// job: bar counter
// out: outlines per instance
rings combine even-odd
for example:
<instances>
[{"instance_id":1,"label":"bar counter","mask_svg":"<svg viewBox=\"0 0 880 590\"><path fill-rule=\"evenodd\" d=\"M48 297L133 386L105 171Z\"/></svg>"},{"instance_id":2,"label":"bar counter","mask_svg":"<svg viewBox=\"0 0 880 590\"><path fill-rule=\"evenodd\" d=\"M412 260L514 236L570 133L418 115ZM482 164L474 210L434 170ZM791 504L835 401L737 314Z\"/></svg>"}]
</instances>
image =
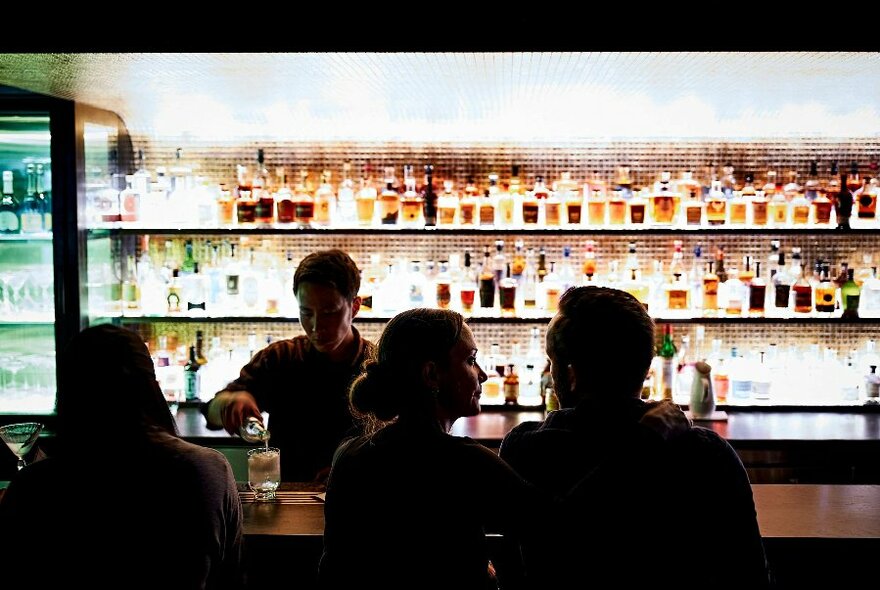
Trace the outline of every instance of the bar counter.
<instances>
[{"instance_id":1,"label":"bar counter","mask_svg":"<svg viewBox=\"0 0 880 590\"><path fill-rule=\"evenodd\" d=\"M729 410L727 421L696 421L697 425L712 429L731 443L740 456L753 483L876 484L880 484L880 413L873 407L848 410L843 408L810 411L782 410ZM545 414L541 411L506 411L494 409L473 417L459 419L454 425L452 433L461 436L468 436L491 448L498 448L505 434L524 421L541 420ZM178 430L186 440L223 450L236 467L235 455L248 445L237 437L231 437L224 431L214 431L206 429L204 417L194 408L181 408L177 415Z\"/></svg>"},{"instance_id":2,"label":"bar counter","mask_svg":"<svg viewBox=\"0 0 880 590\"><path fill-rule=\"evenodd\" d=\"M820 583L842 588L870 577L874 557L880 549L880 485L781 485L753 484L753 491L760 529L778 588L817 587ZM283 484L279 499L274 502L254 502L243 493L245 540L248 569L252 584L277 575L306 582L306 587L314 583L314 569L320 556L323 530L323 504L312 495L321 489L307 484ZM679 526L692 527L696 534L699 529L712 526L711 517L699 520L683 513ZM281 564L269 562L268 555L285 556ZM719 567L737 567L727 562L719 554ZM682 572L686 574L686 556L682 556ZM290 577L292 566L298 570L294 577ZM297 556L293 563L290 556Z\"/></svg>"}]
</instances>

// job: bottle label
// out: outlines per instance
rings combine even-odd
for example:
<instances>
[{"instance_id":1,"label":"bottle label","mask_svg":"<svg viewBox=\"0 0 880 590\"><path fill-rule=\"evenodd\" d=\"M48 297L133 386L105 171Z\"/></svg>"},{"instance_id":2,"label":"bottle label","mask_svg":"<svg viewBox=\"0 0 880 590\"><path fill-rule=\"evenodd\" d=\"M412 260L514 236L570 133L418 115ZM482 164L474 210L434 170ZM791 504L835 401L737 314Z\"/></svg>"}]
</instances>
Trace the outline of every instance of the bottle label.
<instances>
[{"instance_id":1,"label":"bottle label","mask_svg":"<svg viewBox=\"0 0 880 590\"><path fill-rule=\"evenodd\" d=\"M0 232L12 233L16 233L20 231L20 220L18 216L15 212L6 210L7 211L0 211Z\"/></svg>"}]
</instances>

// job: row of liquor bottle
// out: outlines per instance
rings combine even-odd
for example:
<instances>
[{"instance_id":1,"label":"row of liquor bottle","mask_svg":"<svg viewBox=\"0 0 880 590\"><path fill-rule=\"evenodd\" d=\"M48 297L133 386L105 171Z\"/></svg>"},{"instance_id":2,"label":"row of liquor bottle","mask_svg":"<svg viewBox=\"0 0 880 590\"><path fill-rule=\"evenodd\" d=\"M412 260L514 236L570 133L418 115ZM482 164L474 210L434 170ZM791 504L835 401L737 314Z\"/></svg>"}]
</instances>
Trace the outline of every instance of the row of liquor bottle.
<instances>
[{"instance_id":1,"label":"row of liquor bottle","mask_svg":"<svg viewBox=\"0 0 880 590\"><path fill-rule=\"evenodd\" d=\"M597 178L576 181L567 171L549 185L543 175L536 175L530 189L522 184L518 165L511 166L510 177L502 183L494 172L480 187L471 176L460 191L451 180L443 180L435 190L434 167L424 165L424 182L418 184L414 165L403 166L403 184L398 184L395 168L386 167L382 184L377 187L367 169L356 187L348 162L343 167L342 180L334 186L331 171L323 170L316 188L309 183L309 171L301 171L299 181L291 188L284 170L279 168L273 183L260 149L254 174L239 165L238 179L233 189L196 179L188 167L180 165L158 174L155 182L144 166L127 178L128 186L120 191L108 188L92 191L87 214L92 224L121 221L156 227L187 225L210 227L243 226L343 228L365 227L536 228L626 228L675 227L695 229L717 227L804 227L827 228L874 227L877 223L878 178L861 175L855 161L849 173L838 175L836 163L832 163L830 180L819 181L816 162L812 162L810 178L801 186L794 175L784 184L771 169L764 183L757 183L750 173L740 185L732 176L732 167L726 167L724 176L700 183L686 170L675 180L671 172L663 171L651 186L635 187L625 166L619 169L617 181L612 186Z\"/></svg>"},{"instance_id":2,"label":"row of liquor bottle","mask_svg":"<svg viewBox=\"0 0 880 590\"><path fill-rule=\"evenodd\" d=\"M880 363L874 339L867 339L859 348L843 351L813 343L803 346L780 347L770 341L763 347L742 351L735 347L725 347L722 339L714 338L707 347L704 327L697 325L692 339L690 333L681 336L676 346L671 328L668 324L643 387L643 398L671 399L677 403L688 404L695 362L700 361L710 364L715 400L721 405L807 405L874 404L880 402ZM169 403L206 401L238 375L239 369L259 350L256 332L250 332L244 342L224 343L219 336L214 336L206 350L202 331L197 331L195 342L182 346L173 334L160 336L150 343L158 381ZM539 329L533 326L524 342L514 341L505 350L497 341L480 347L477 360L488 376L482 387L481 405L553 406L552 387ZM272 339L267 334L262 341L267 345Z\"/></svg>"},{"instance_id":3,"label":"row of liquor bottle","mask_svg":"<svg viewBox=\"0 0 880 590\"><path fill-rule=\"evenodd\" d=\"M170 404L177 405L182 401L193 403L209 400L230 381L238 376L240 368L259 350L256 332L249 332L245 341L225 346L219 335L212 338L206 349L204 334L199 329L196 333L195 341L188 344L180 343L175 334L158 336L150 345L158 382ZM493 343L480 354L479 361L489 378L483 385L482 405L516 404L522 406L542 406L545 402L545 390L549 386L547 364L539 329L532 327L526 347L514 341L508 354L502 355L499 343ZM273 339L266 334L262 345L268 345Z\"/></svg>"},{"instance_id":4,"label":"row of liquor bottle","mask_svg":"<svg viewBox=\"0 0 880 590\"><path fill-rule=\"evenodd\" d=\"M16 190L15 170L3 170L0 174L0 229L0 234L31 234L52 231L51 174L48 163L38 162L29 162L25 164L26 178L26 187L22 190Z\"/></svg>"},{"instance_id":5,"label":"row of liquor bottle","mask_svg":"<svg viewBox=\"0 0 880 590\"><path fill-rule=\"evenodd\" d=\"M880 286L873 254L865 253L859 265L843 261L832 268L831 261L817 260L812 266L803 260L799 247L792 247L788 259L778 240L770 241L770 252L763 263L761 257L748 255L736 266L726 259L723 247L718 247L710 261L699 244L686 260L682 240L674 240L671 260L642 262L635 242L630 242L625 259L599 260L595 240L586 241L579 261L570 246L549 255L543 247L527 248L523 240L516 240L511 253L502 239L484 247L481 260L470 251L451 254L443 260L385 260L376 252L361 269L361 314L387 318L405 309L421 306L451 308L470 316L543 318L555 313L561 294L570 286L587 285L615 287L631 293L656 317L680 318L697 317L880 317ZM115 268L103 266L103 276L90 276L90 284L108 285L103 312L137 316L189 315L195 317L273 316L296 317L298 311L291 283L297 262L289 250L284 261L267 250L248 246L244 254L234 241L218 241L166 240L162 251L144 235L138 260L131 254Z\"/></svg>"},{"instance_id":6,"label":"row of liquor bottle","mask_svg":"<svg viewBox=\"0 0 880 590\"><path fill-rule=\"evenodd\" d=\"M855 405L880 403L880 360L874 339L867 339L857 348L842 351L815 342L798 346L780 346L772 342L745 350L735 347L725 347L721 339L712 339L707 347L704 326L696 326L692 338L690 332L681 336L678 345L673 344L672 326L666 325L664 337L644 385L643 396L655 399L671 399L677 403L688 404L696 362L703 361L711 367L710 375L716 403L730 405Z\"/></svg>"}]
</instances>

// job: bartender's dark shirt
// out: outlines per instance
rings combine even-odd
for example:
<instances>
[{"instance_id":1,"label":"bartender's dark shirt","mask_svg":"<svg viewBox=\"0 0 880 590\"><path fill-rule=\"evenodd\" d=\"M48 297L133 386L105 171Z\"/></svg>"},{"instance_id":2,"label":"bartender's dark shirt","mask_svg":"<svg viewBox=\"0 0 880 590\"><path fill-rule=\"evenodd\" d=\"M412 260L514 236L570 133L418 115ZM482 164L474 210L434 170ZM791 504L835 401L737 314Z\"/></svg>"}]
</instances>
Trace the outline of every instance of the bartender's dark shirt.
<instances>
[{"instance_id":1,"label":"bartender's dark shirt","mask_svg":"<svg viewBox=\"0 0 880 590\"><path fill-rule=\"evenodd\" d=\"M557 493L570 492L566 509L551 517L557 529L547 538L534 538L523 542L523 555L529 575L537 585L551 587L564 581L593 582L612 579L621 587L656 586L659 581L672 582L676 588L768 588L769 576L749 479L742 463L730 444L710 429L695 427L659 446L644 437L645 453L639 462L639 453L619 454L623 436L636 451L641 442L630 434L648 407L637 398L612 401L583 403L576 408L551 412L543 422L527 422L516 427L503 439L499 454L525 479L546 490ZM606 474L616 471L620 486L593 487L584 477L602 463ZM616 469L608 470L608 463L616 463ZM623 459L607 460L615 455Z\"/></svg>"},{"instance_id":2,"label":"bartender's dark shirt","mask_svg":"<svg viewBox=\"0 0 880 590\"><path fill-rule=\"evenodd\" d=\"M249 391L254 397L260 410L269 414L267 427L271 434L270 445L281 449L281 476L283 481L312 481L320 470L330 466L334 451L342 439L357 432L355 423L349 411L347 394L349 385L360 372L361 364L372 354L373 344L362 338L356 329L352 327L357 343L357 353L351 362L335 363L314 348L305 335L274 342L254 355L250 362L242 368L239 377L227 385L226 391Z\"/></svg>"}]
</instances>

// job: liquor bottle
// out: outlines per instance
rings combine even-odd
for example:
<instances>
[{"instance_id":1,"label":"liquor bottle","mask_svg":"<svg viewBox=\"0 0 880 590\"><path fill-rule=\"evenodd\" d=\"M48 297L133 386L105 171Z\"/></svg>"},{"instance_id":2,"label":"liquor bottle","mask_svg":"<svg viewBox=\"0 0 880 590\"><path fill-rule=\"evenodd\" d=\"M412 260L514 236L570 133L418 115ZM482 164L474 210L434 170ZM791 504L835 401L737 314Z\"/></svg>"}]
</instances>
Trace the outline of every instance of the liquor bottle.
<instances>
[{"instance_id":1,"label":"liquor bottle","mask_svg":"<svg viewBox=\"0 0 880 590\"><path fill-rule=\"evenodd\" d=\"M525 264L521 281L521 288L523 308L528 311L532 311L536 308L537 302L538 283L539 283L536 267L534 261L534 250L530 247L526 253Z\"/></svg>"},{"instance_id":2,"label":"liquor bottle","mask_svg":"<svg viewBox=\"0 0 880 590\"><path fill-rule=\"evenodd\" d=\"M631 225L642 225L646 223L647 206L648 200L642 196L643 190L634 191L632 191L632 196L628 201L628 207L629 215L628 220Z\"/></svg>"},{"instance_id":3,"label":"liquor bottle","mask_svg":"<svg viewBox=\"0 0 880 590\"><path fill-rule=\"evenodd\" d=\"M651 209L650 213L654 223L665 226L677 223L681 198L680 194L674 191L671 185L671 173L667 171L661 172L661 178L655 187L654 192L651 198Z\"/></svg>"},{"instance_id":4,"label":"liquor bottle","mask_svg":"<svg viewBox=\"0 0 880 590\"><path fill-rule=\"evenodd\" d=\"M722 191L727 199L732 198L733 193L736 188L736 181L734 175L734 168L731 162L727 162L722 169L723 174L720 180Z\"/></svg>"},{"instance_id":5,"label":"liquor bottle","mask_svg":"<svg viewBox=\"0 0 880 590\"><path fill-rule=\"evenodd\" d=\"M360 188L357 195L356 202L358 224L361 226L369 226L373 224L376 200L378 195L376 189L373 185L372 180L370 176L369 165L365 163L360 183Z\"/></svg>"},{"instance_id":6,"label":"liquor bottle","mask_svg":"<svg viewBox=\"0 0 880 590\"><path fill-rule=\"evenodd\" d=\"M420 227L424 226L423 210L424 208L424 200L421 194L416 191L416 179L414 173L414 168L411 164L404 165L404 191L400 196L400 215L399 217L400 225L408 227Z\"/></svg>"},{"instance_id":7,"label":"liquor bottle","mask_svg":"<svg viewBox=\"0 0 880 590\"><path fill-rule=\"evenodd\" d=\"M545 202L550 193L544 183L544 177L539 175L535 177L535 183L531 191L527 192L523 204L523 222L527 225L546 225L547 223ZM558 209L554 215L558 226L559 214Z\"/></svg>"},{"instance_id":8,"label":"liquor bottle","mask_svg":"<svg viewBox=\"0 0 880 590\"><path fill-rule=\"evenodd\" d=\"M738 278L744 285L748 285L755 276L755 272L752 268L752 257L746 254L743 258L743 267L738 274Z\"/></svg>"},{"instance_id":9,"label":"liquor bottle","mask_svg":"<svg viewBox=\"0 0 880 590\"><path fill-rule=\"evenodd\" d=\"M314 216L311 222L313 226L324 227L328 227L333 225L333 214L336 208L336 198L331 185L331 174L330 170L323 170L320 179L320 184L314 195Z\"/></svg>"},{"instance_id":10,"label":"liquor bottle","mask_svg":"<svg viewBox=\"0 0 880 590\"><path fill-rule=\"evenodd\" d=\"M877 199L878 188L876 176L870 182L866 182L857 198L857 217L860 219L872 220L876 219Z\"/></svg>"},{"instance_id":11,"label":"liquor bottle","mask_svg":"<svg viewBox=\"0 0 880 590\"><path fill-rule=\"evenodd\" d=\"M717 315L718 307L718 293L719 279L717 274L713 270L713 261L707 261L708 271L703 275L702 284L702 306L704 315L711 316Z\"/></svg>"},{"instance_id":12,"label":"liquor bottle","mask_svg":"<svg viewBox=\"0 0 880 590\"><path fill-rule=\"evenodd\" d=\"M247 169L245 166L237 165L238 180L235 197L236 203L236 217L239 224L255 222L256 208L256 200L253 198L251 180L247 178Z\"/></svg>"},{"instance_id":13,"label":"liquor bottle","mask_svg":"<svg viewBox=\"0 0 880 590\"><path fill-rule=\"evenodd\" d=\"M289 224L295 222L295 208L293 194L288 184L286 173L283 167L276 168L276 175L279 188L274 195L275 213L275 218L278 223L285 224Z\"/></svg>"},{"instance_id":14,"label":"liquor bottle","mask_svg":"<svg viewBox=\"0 0 880 590\"><path fill-rule=\"evenodd\" d=\"M458 224L458 214L459 200L458 196L453 189L453 181L449 180L444 180L443 185L444 186L442 194L438 197L439 221L439 225L448 227Z\"/></svg>"},{"instance_id":15,"label":"liquor bottle","mask_svg":"<svg viewBox=\"0 0 880 590\"><path fill-rule=\"evenodd\" d=\"M594 249L595 244L594 240L587 240L586 243L584 255L584 260L582 266L582 273L584 277L588 277L588 281L592 281L592 277L596 275L597 267L596 259Z\"/></svg>"},{"instance_id":16,"label":"liquor bottle","mask_svg":"<svg viewBox=\"0 0 880 590\"><path fill-rule=\"evenodd\" d=\"M518 403L519 395L519 379L514 364L507 364L507 368L505 372L503 383L504 399L504 403L507 405L515 405Z\"/></svg>"},{"instance_id":17,"label":"liquor bottle","mask_svg":"<svg viewBox=\"0 0 880 590\"><path fill-rule=\"evenodd\" d=\"M524 250L524 241L518 238L515 242L515 248L513 258L511 264L511 275L519 284L525 271L527 261Z\"/></svg>"},{"instance_id":18,"label":"liquor bottle","mask_svg":"<svg viewBox=\"0 0 880 590\"><path fill-rule=\"evenodd\" d=\"M493 173L488 175L489 185L485 191L484 196L479 201L479 226L495 226L497 196L499 191L498 184L498 175Z\"/></svg>"},{"instance_id":19,"label":"liquor bottle","mask_svg":"<svg viewBox=\"0 0 880 590\"><path fill-rule=\"evenodd\" d=\"M557 274L555 271L555 262L551 261L549 271L541 283L541 289L543 293L544 308L545 312L552 315L557 311L559 302L562 292L560 282Z\"/></svg>"},{"instance_id":20,"label":"liquor bottle","mask_svg":"<svg viewBox=\"0 0 880 590\"><path fill-rule=\"evenodd\" d=\"M122 286L122 298L125 310L132 311L140 309L140 293L137 269L134 255L129 255L126 262L125 275Z\"/></svg>"},{"instance_id":21,"label":"liquor bottle","mask_svg":"<svg viewBox=\"0 0 880 590\"><path fill-rule=\"evenodd\" d=\"M543 245L539 250L537 267L536 272L537 277L539 283L543 281L545 277L548 273L546 266L546 255Z\"/></svg>"},{"instance_id":22,"label":"liquor bottle","mask_svg":"<svg viewBox=\"0 0 880 590\"><path fill-rule=\"evenodd\" d=\"M800 252L793 253L793 259L792 272L798 272L794 283L791 288L793 293L792 298L793 311L797 314L810 314L813 310L813 289L806 275L807 272L806 267L801 264L800 256Z\"/></svg>"},{"instance_id":23,"label":"liquor bottle","mask_svg":"<svg viewBox=\"0 0 880 590\"><path fill-rule=\"evenodd\" d=\"M818 176L818 161L814 160L810 162L808 177L804 184L804 195L806 199L812 203L818 196L821 190L821 185Z\"/></svg>"},{"instance_id":24,"label":"liquor bottle","mask_svg":"<svg viewBox=\"0 0 880 590\"><path fill-rule=\"evenodd\" d=\"M538 200L539 206L543 211L543 221L541 218L539 208L539 225L549 226L556 227L560 225L561 221L561 217L562 203L556 191L551 191L544 185L544 176L536 176L536 180L533 189L534 196Z\"/></svg>"},{"instance_id":25,"label":"liquor bottle","mask_svg":"<svg viewBox=\"0 0 880 590\"><path fill-rule=\"evenodd\" d=\"M478 190L475 185L473 176L468 176L464 192L460 199L459 206L459 225L471 227L477 225L479 219L478 215L479 199L479 195Z\"/></svg>"},{"instance_id":26,"label":"liquor bottle","mask_svg":"<svg viewBox=\"0 0 880 590\"><path fill-rule=\"evenodd\" d=\"M184 257L180 266L180 272L183 274L192 274L195 266L194 249L192 239L187 239L184 243Z\"/></svg>"},{"instance_id":27,"label":"liquor bottle","mask_svg":"<svg viewBox=\"0 0 880 590\"><path fill-rule=\"evenodd\" d=\"M379 216L382 225L397 225L400 207L400 200L398 192L394 188L395 179L392 167L385 167L385 187L378 196L379 206Z\"/></svg>"},{"instance_id":28,"label":"liquor bottle","mask_svg":"<svg viewBox=\"0 0 880 590\"><path fill-rule=\"evenodd\" d=\"M666 306L669 311L683 311L690 310L690 288L685 281L683 281L681 272L673 272L674 281L663 286L666 293Z\"/></svg>"},{"instance_id":29,"label":"liquor bottle","mask_svg":"<svg viewBox=\"0 0 880 590\"><path fill-rule=\"evenodd\" d=\"M608 213L608 224L612 226L618 226L622 225L626 222L627 214L627 201L624 199L622 191L617 190L612 193L607 205Z\"/></svg>"},{"instance_id":30,"label":"liquor bottle","mask_svg":"<svg viewBox=\"0 0 880 590\"><path fill-rule=\"evenodd\" d=\"M570 172L562 172L561 179L558 184L558 188L560 192L560 197L563 201L564 207L565 221L570 226L578 226L582 223L583 197L576 182L572 182Z\"/></svg>"},{"instance_id":31,"label":"liquor bottle","mask_svg":"<svg viewBox=\"0 0 880 590\"><path fill-rule=\"evenodd\" d=\"M300 178L294 190L293 199L293 220L301 227L310 227L315 216L315 200L310 193L308 186L308 178L309 174L306 170L302 170L299 174Z\"/></svg>"},{"instance_id":32,"label":"liquor bottle","mask_svg":"<svg viewBox=\"0 0 880 590\"><path fill-rule=\"evenodd\" d=\"M749 198L751 213L751 223L755 226L763 227L768 225L769 217L769 203L763 191L755 191L755 195Z\"/></svg>"},{"instance_id":33,"label":"liquor bottle","mask_svg":"<svg viewBox=\"0 0 880 590\"><path fill-rule=\"evenodd\" d=\"M200 387L199 373L200 365L197 359L195 345L189 346L189 354L187 363L184 366L185 388L185 399L189 402L200 400Z\"/></svg>"},{"instance_id":34,"label":"liquor bottle","mask_svg":"<svg viewBox=\"0 0 880 590\"><path fill-rule=\"evenodd\" d=\"M709 226L713 226L722 225L727 221L726 217L727 211L727 200L722 189L721 181L716 180L712 182L710 190L706 200L706 220Z\"/></svg>"},{"instance_id":35,"label":"liquor bottle","mask_svg":"<svg viewBox=\"0 0 880 590\"><path fill-rule=\"evenodd\" d=\"M176 268L172 270L172 277L167 286L166 294L167 312L170 313L179 313L182 311L181 288L179 278L179 269Z\"/></svg>"},{"instance_id":36,"label":"liquor bottle","mask_svg":"<svg viewBox=\"0 0 880 590\"><path fill-rule=\"evenodd\" d=\"M492 309L495 305L495 297L496 287L495 276L492 270L488 249L484 250L484 260L479 275L479 285L480 307L484 309Z\"/></svg>"},{"instance_id":37,"label":"liquor bottle","mask_svg":"<svg viewBox=\"0 0 880 590\"><path fill-rule=\"evenodd\" d=\"M26 165L27 179L27 189L24 196L21 200L18 213L20 222L20 227L21 233L37 233L43 231L43 217L40 202L37 195L36 186L36 167L32 162Z\"/></svg>"},{"instance_id":38,"label":"liquor bottle","mask_svg":"<svg viewBox=\"0 0 880 590\"><path fill-rule=\"evenodd\" d=\"M522 225L523 221L522 207L523 197L523 191L519 175L520 165L513 164L511 167L511 172L508 187L508 191L513 203L513 225Z\"/></svg>"},{"instance_id":39,"label":"liquor bottle","mask_svg":"<svg viewBox=\"0 0 880 590\"><path fill-rule=\"evenodd\" d=\"M0 233L11 234L21 233L21 224L18 200L15 198L13 188L13 171L7 170L2 172L2 196L0 196Z\"/></svg>"},{"instance_id":40,"label":"liquor bottle","mask_svg":"<svg viewBox=\"0 0 880 590\"><path fill-rule=\"evenodd\" d=\"M492 270L495 282L496 290L500 284L501 279L505 277L506 261L506 257L503 251L504 245L504 240L496 240L494 245L496 251L492 259Z\"/></svg>"},{"instance_id":41,"label":"liquor bottle","mask_svg":"<svg viewBox=\"0 0 880 590\"><path fill-rule=\"evenodd\" d=\"M858 167L856 162L852 162L850 174L848 175L841 174L840 183L841 187L834 204L837 217L837 230L846 230L850 229L850 220L853 204L853 192L861 186L861 182L858 171Z\"/></svg>"},{"instance_id":42,"label":"liquor bottle","mask_svg":"<svg viewBox=\"0 0 880 590\"><path fill-rule=\"evenodd\" d=\"M790 202L791 216L791 222L793 226L803 226L807 224L809 220L811 209L812 208L810 202L802 192L798 191L794 193L794 194Z\"/></svg>"},{"instance_id":43,"label":"liquor bottle","mask_svg":"<svg viewBox=\"0 0 880 590\"><path fill-rule=\"evenodd\" d=\"M506 276L499 282L499 292L501 316L512 317L516 315L516 304L517 282L511 275L511 266L509 262L506 265Z\"/></svg>"},{"instance_id":44,"label":"liquor bottle","mask_svg":"<svg viewBox=\"0 0 880 590\"><path fill-rule=\"evenodd\" d=\"M788 202L782 192L777 192L776 187L776 172L773 170L768 170L767 174L767 178L762 190L769 202L768 206L770 222L776 227L783 227L787 225L788 221Z\"/></svg>"},{"instance_id":45,"label":"liquor bottle","mask_svg":"<svg viewBox=\"0 0 880 590\"><path fill-rule=\"evenodd\" d=\"M661 345L658 351L658 355L661 360L661 370L659 392L660 399L665 400L673 400L674 377L675 375L674 366L674 360L676 353L676 348L673 341L672 332L672 328L670 324L664 324L664 333Z\"/></svg>"},{"instance_id":46,"label":"liquor bottle","mask_svg":"<svg viewBox=\"0 0 880 590\"><path fill-rule=\"evenodd\" d=\"M748 201L746 200L741 191L733 191L731 197L728 202L727 206L729 214L729 224L733 226L742 226L746 224L747 218Z\"/></svg>"},{"instance_id":47,"label":"liquor bottle","mask_svg":"<svg viewBox=\"0 0 880 590\"><path fill-rule=\"evenodd\" d=\"M757 317L762 317L765 315L766 299L766 292L767 282L761 276L761 262L755 262L754 278L751 279L748 285L749 296L748 299L748 311L750 316Z\"/></svg>"},{"instance_id":48,"label":"liquor bottle","mask_svg":"<svg viewBox=\"0 0 880 590\"><path fill-rule=\"evenodd\" d=\"M859 306L861 289L854 279L854 269L848 269L846 282L840 288L841 297L843 310L842 317L848 319L859 318L858 310Z\"/></svg>"},{"instance_id":49,"label":"liquor bottle","mask_svg":"<svg viewBox=\"0 0 880 590\"><path fill-rule=\"evenodd\" d=\"M282 279L277 269L273 266L269 266L267 270L262 284L263 298L265 305L264 310L266 315L278 315L281 311L281 304L285 291Z\"/></svg>"},{"instance_id":50,"label":"liquor bottle","mask_svg":"<svg viewBox=\"0 0 880 590\"><path fill-rule=\"evenodd\" d=\"M820 279L814 290L815 310L820 313L833 313L836 308L836 287L831 280L829 264L822 264Z\"/></svg>"},{"instance_id":51,"label":"liquor bottle","mask_svg":"<svg viewBox=\"0 0 880 590\"><path fill-rule=\"evenodd\" d=\"M785 314L790 306L790 301L791 287L795 280L794 272L796 267L798 273L800 271L799 252L800 248L794 248L792 260L792 272L786 269L784 253L780 251L778 255L778 269L771 277L773 288L774 315ZM798 258L793 257L796 251Z\"/></svg>"},{"instance_id":52,"label":"liquor bottle","mask_svg":"<svg viewBox=\"0 0 880 590\"><path fill-rule=\"evenodd\" d=\"M343 164L342 180L338 188L337 201L337 224L344 227L350 227L354 226L357 220L356 202L354 191L354 184L351 178L351 162L346 160Z\"/></svg>"},{"instance_id":53,"label":"liquor bottle","mask_svg":"<svg viewBox=\"0 0 880 590\"><path fill-rule=\"evenodd\" d=\"M448 309L451 302L451 284L452 280L449 271L449 262L446 260L440 260L439 272L435 282L436 288L436 298L437 306L442 309Z\"/></svg>"},{"instance_id":54,"label":"liquor bottle","mask_svg":"<svg viewBox=\"0 0 880 590\"><path fill-rule=\"evenodd\" d=\"M228 190L225 183L220 183L217 198L217 221L219 225L223 226L232 224L235 217L235 207L236 203L230 190Z\"/></svg>"},{"instance_id":55,"label":"liquor bottle","mask_svg":"<svg viewBox=\"0 0 880 590\"><path fill-rule=\"evenodd\" d=\"M191 275L185 279L186 281L184 290L186 303L186 311L191 312L198 309L203 315L206 311L208 294L208 288L206 276L200 272L200 266L198 262L194 262L193 271Z\"/></svg>"},{"instance_id":56,"label":"liquor bottle","mask_svg":"<svg viewBox=\"0 0 880 590\"><path fill-rule=\"evenodd\" d=\"M260 147L257 151L257 162L254 177L252 184L253 197L256 201L254 214L256 222L264 225L273 223L275 214L275 201L271 191L269 174L265 165L264 150Z\"/></svg>"},{"instance_id":57,"label":"liquor bottle","mask_svg":"<svg viewBox=\"0 0 880 590\"><path fill-rule=\"evenodd\" d=\"M728 279L728 274L726 269L724 266L724 250L723 246L719 246L716 248L715 261L715 273L718 277L719 283L725 283Z\"/></svg>"},{"instance_id":58,"label":"liquor bottle","mask_svg":"<svg viewBox=\"0 0 880 590\"><path fill-rule=\"evenodd\" d=\"M424 225L428 227L437 226L438 216L437 196L434 190L433 181L433 165L427 163L424 167L425 179L425 185L422 191Z\"/></svg>"},{"instance_id":59,"label":"liquor bottle","mask_svg":"<svg viewBox=\"0 0 880 590\"><path fill-rule=\"evenodd\" d=\"M705 213L705 205L703 202L700 184L694 179L692 171L686 171L682 173L682 177L678 182L678 190L683 196L683 204L685 224L689 226L702 226L704 221Z\"/></svg>"},{"instance_id":60,"label":"liquor bottle","mask_svg":"<svg viewBox=\"0 0 880 590\"><path fill-rule=\"evenodd\" d=\"M482 365L485 369L487 375L487 379L482 385L481 404L488 405L500 405L503 401L502 393L503 383L503 378L498 371L498 367L501 362L500 346L497 342L490 345L490 352L484 359Z\"/></svg>"},{"instance_id":61,"label":"liquor bottle","mask_svg":"<svg viewBox=\"0 0 880 590\"><path fill-rule=\"evenodd\" d=\"M464 253L464 264L462 282L459 289L461 306L462 312L469 315L472 311L477 287L477 276L471 264L471 253L469 250Z\"/></svg>"},{"instance_id":62,"label":"liquor bottle","mask_svg":"<svg viewBox=\"0 0 880 590\"><path fill-rule=\"evenodd\" d=\"M594 171L592 179L583 185L584 199L586 201L587 215L587 223L594 227L603 227L606 223L607 202L604 183L598 177L598 171Z\"/></svg>"}]
</instances>

